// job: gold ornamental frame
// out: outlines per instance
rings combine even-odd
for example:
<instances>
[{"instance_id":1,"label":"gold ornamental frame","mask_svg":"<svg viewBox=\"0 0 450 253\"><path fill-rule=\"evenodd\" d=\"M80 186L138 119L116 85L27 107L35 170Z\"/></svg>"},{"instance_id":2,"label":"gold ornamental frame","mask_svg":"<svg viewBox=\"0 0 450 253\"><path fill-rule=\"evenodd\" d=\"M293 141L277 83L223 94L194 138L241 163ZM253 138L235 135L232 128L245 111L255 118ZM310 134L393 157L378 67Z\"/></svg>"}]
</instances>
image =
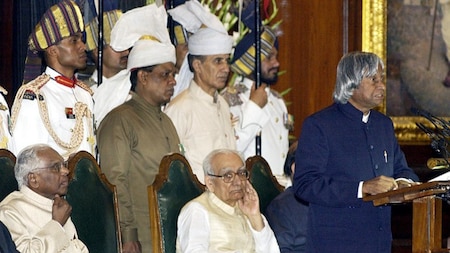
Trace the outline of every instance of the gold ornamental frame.
<instances>
[{"instance_id":1,"label":"gold ornamental frame","mask_svg":"<svg viewBox=\"0 0 450 253\"><path fill-rule=\"evenodd\" d=\"M362 50L375 53L382 58L382 59L386 64L387 55L387 51L386 47L387 43L387 4L388 0L363 0L362 13ZM416 121L427 125L431 125L426 119L419 117L399 116L401 117L390 117L393 121L396 135L400 144L405 145L430 145L430 138L416 126ZM383 113L386 113L386 100L380 108Z\"/></svg>"}]
</instances>

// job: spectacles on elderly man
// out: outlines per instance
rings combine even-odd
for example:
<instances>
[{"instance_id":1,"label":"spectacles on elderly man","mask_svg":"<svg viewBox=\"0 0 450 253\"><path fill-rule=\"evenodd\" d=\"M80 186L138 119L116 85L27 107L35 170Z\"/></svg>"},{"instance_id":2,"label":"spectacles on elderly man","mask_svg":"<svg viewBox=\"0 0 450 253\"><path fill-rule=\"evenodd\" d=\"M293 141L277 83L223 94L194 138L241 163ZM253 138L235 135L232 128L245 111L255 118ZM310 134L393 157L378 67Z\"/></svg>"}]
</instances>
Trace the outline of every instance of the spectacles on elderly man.
<instances>
[{"instance_id":1,"label":"spectacles on elderly man","mask_svg":"<svg viewBox=\"0 0 450 253\"><path fill-rule=\"evenodd\" d=\"M237 175L240 180L243 181L249 179L249 173L248 171L244 169L245 170L238 170L237 172L229 171L227 172L222 175L216 175L208 173L206 174L209 176L215 177L222 178L225 183L229 183L233 181L235 176Z\"/></svg>"},{"instance_id":2,"label":"spectacles on elderly man","mask_svg":"<svg viewBox=\"0 0 450 253\"><path fill-rule=\"evenodd\" d=\"M36 170L50 170L59 173L63 167L66 168L68 168L68 162L66 161L61 162L55 163L51 165L44 167L34 169Z\"/></svg>"}]
</instances>

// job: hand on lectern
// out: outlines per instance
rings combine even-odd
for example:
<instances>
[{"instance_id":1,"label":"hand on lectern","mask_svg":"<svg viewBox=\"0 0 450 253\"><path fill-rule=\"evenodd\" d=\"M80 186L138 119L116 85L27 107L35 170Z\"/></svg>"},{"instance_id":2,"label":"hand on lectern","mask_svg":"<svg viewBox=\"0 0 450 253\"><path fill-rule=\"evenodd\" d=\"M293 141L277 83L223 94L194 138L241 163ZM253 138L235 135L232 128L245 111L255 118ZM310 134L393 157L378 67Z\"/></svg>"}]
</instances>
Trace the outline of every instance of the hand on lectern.
<instances>
[{"instance_id":1,"label":"hand on lectern","mask_svg":"<svg viewBox=\"0 0 450 253\"><path fill-rule=\"evenodd\" d=\"M395 179L395 180L398 186L398 190L399 189L407 187L410 187L414 185L418 185L422 183L418 182L415 182L411 180L404 178L399 178Z\"/></svg>"},{"instance_id":2,"label":"hand on lectern","mask_svg":"<svg viewBox=\"0 0 450 253\"><path fill-rule=\"evenodd\" d=\"M363 182L362 191L363 195L373 195L390 191L398 188L398 185L394 178L381 175L377 177Z\"/></svg>"}]
</instances>

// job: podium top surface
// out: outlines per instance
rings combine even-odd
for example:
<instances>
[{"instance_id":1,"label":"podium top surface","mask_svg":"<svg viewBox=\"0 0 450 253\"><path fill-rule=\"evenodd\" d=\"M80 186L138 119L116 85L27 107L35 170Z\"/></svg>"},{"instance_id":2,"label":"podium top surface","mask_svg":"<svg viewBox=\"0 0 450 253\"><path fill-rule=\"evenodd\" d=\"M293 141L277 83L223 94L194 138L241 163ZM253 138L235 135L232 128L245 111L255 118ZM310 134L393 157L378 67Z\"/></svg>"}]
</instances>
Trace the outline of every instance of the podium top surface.
<instances>
[{"instance_id":1,"label":"podium top surface","mask_svg":"<svg viewBox=\"0 0 450 253\"><path fill-rule=\"evenodd\" d=\"M387 204L401 203L413 201L413 200L418 198L436 195L442 194L450 192L450 181L435 181L431 182L427 182L412 186L408 187L405 187L383 193L378 194L374 195L368 195L363 197L363 201L372 201L375 206Z\"/></svg>"}]
</instances>

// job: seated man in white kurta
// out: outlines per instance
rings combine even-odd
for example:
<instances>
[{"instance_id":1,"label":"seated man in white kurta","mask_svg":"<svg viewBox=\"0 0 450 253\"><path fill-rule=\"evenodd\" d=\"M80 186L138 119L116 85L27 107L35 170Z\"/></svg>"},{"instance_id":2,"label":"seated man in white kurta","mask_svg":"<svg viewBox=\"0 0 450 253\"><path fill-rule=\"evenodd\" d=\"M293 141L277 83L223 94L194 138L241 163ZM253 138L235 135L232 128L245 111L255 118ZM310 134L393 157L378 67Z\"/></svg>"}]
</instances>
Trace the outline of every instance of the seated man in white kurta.
<instances>
[{"instance_id":1,"label":"seated man in white kurta","mask_svg":"<svg viewBox=\"0 0 450 253\"><path fill-rule=\"evenodd\" d=\"M280 252L275 236L264 216L260 213L259 200L257 193L248 180L249 174L245 167L243 158L237 151L225 149L219 149L208 154L204 161L203 166L207 191L184 206L180 213L178 220L177 243L177 252L230 252L253 253L266 252L275 253Z\"/></svg>"},{"instance_id":2,"label":"seated man in white kurta","mask_svg":"<svg viewBox=\"0 0 450 253\"><path fill-rule=\"evenodd\" d=\"M76 229L70 218L72 208L69 204L63 197L67 192L68 186L68 177L69 171L65 164L64 159L53 149L49 146L44 144L36 144L26 148L19 153L15 167L15 176L20 190L10 193L0 204L0 219L9 230L19 252L54 252L83 253L88 252L87 248L78 238Z\"/></svg>"}]
</instances>

